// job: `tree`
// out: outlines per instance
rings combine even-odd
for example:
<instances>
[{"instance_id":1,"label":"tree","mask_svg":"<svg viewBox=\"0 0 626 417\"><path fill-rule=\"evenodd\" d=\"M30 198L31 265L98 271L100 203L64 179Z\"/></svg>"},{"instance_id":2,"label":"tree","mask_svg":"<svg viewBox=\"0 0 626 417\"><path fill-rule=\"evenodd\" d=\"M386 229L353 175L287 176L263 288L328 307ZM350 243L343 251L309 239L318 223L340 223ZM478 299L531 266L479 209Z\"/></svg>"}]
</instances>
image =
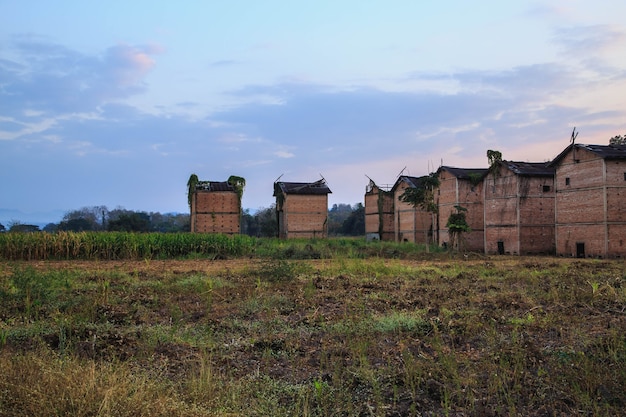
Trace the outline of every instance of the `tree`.
<instances>
[{"instance_id":1,"label":"tree","mask_svg":"<svg viewBox=\"0 0 626 417\"><path fill-rule=\"evenodd\" d=\"M82 217L61 221L58 226L58 230L65 231L72 231L76 232L85 231L91 231L96 230L94 222Z\"/></svg>"},{"instance_id":2,"label":"tree","mask_svg":"<svg viewBox=\"0 0 626 417\"><path fill-rule=\"evenodd\" d=\"M108 216L109 212L106 206L92 206L88 207L83 207L77 210L70 211L65 214L59 226L63 230L79 231L86 230L90 231L93 230L105 230L105 223Z\"/></svg>"},{"instance_id":3,"label":"tree","mask_svg":"<svg viewBox=\"0 0 626 417\"><path fill-rule=\"evenodd\" d=\"M190 229L190 215L185 213L170 213L162 214L158 212L152 212L149 214L151 225L151 229L152 231L168 233L173 232L188 232Z\"/></svg>"},{"instance_id":4,"label":"tree","mask_svg":"<svg viewBox=\"0 0 626 417\"><path fill-rule=\"evenodd\" d=\"M357 203L351 211L347 218L344 221L339 229L339 233L343 235L354 236L359 236L365 234L365 208L362 203Z\"/></svg>"},{"instance_id":5,"label":"tree","mask_svg":"<svg viewBox=\"0 0 626 417\"><path fill-rule=\"evenodd\" d=\"M17 222L15 222L10 226L9 231L10 232L24 233L41 232L40 228L36 225L24 224Z\"/></svg>"},{"instance_id":6,"label":"tree","mask_svg":"<svg viewBox=\"0 0 626 417\"><path fill-rule=\"evenodd\" d=\"M4 232L6 229L4 225L0 224L0 232Z\"/></svg>"},{"instance_id":7,"label":"tree","mask_svg":"<svg viewBox=\"0 0 626 417\"><path fill-rule=\"evenodd\" d=\"M352 213L352 207L348 204L341 203L337 204L335 203L328 212L328 234L332 236L342 233L340 229L341 229L343 224L348 218Z\"/></svg>"},{"instance_id":8,"label":"tree","mask_svg":"<svg viewBox=\"0 0 626 417\"><path fill-rule=\"evenodd\" d=\"M609 145L626 145L626 134L624 135L617 135L609 139Z\"/></svg>"},{"instance_id":9,"label":"tree","mask_svg":"<svg viewBox=\"0 0 626 417\"><path fill-rule=\"evenodd\" d=\"M264 209L257 213L258 223L259 227L258 236L263 237L278 237L278 220L277 220L275 204L273 204L268 208Z\"/></svg>"},{"instance_id":10,"label":"tree","mask_svg":"<svg viewBox=\"0 0 626 417\"><path fill-rule=\"evenodd\" d=\"M471 231L466 219L466 215L467 209L459 205L455 205L455 210L457 211L451 213L449 217L446 225L450 239L450 249L456 248L460 250L462 247L462 234Z\"/></svg>"},{"instance_id":11,"label":"tree","mask_svg":"<svg viewBox=\"0 0 626 417\"><path fill-rule=\"evenodd\" d=\"M59 225L54 223L48 223L43 229L44 232L53 233L57 232L59 229Z\"/></svg>"},{"instance_id":12,"label":"tree","mask_svg":"<svg viewBox=\"0 0 626 417\"><path fill-rule=\"evenodd\" d=\"M249 209L244 210L242 214L242 233L250 236L261 237L276 237L278 229L277 220L275 213L275 204L273 204L268 208L259 208L255 214L251 214Z\"/></svg>"},{"instance_id":13,"label":"tree","mask_svg":"<svg viewBox=\"0 0 626 417\"><path fill-rule=\"evenodd\" d=\"M420 186L407 188L399 197L400 201L407 203L416 208L420 208L425 211L432 213L437 213L437 205L434 199L434 190L440 186L437 172L433 172L425 176L420 178L421 182Z\"/></svg>"},{"instance_id":14,"label":"tree","mask_svg":"<svg viewBox=\"0 0 626 417\"><path fill-rule=\"evenodd\" d=\"M117 231L140 232L149 232L151 229L151 224L149 215L144 212L131 212L129 213L122 214L115 220L110 220L108 226L108 231Z\"/></svg>"},{"instance_id":15,"label":"tree","mask_svg":"<svg viewBox=\"0 0 626 417\"><path fill-rule=\"evenodd\" d=\"M250 209L246 209L242 211L241 218L241 233L246 235L253 236L258 236L259 229L257 220L256 216L250 213Z\"/></svg>"}]
</instances>

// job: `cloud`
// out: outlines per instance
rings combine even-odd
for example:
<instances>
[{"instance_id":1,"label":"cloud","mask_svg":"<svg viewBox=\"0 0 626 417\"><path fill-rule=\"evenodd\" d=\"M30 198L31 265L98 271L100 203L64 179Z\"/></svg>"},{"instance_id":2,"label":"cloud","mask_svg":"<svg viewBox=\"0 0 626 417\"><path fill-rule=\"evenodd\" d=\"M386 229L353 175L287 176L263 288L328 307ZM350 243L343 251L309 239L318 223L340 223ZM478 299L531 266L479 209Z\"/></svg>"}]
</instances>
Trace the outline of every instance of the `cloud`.
<instances>
[{"instance_id":1,"label":"cloud","mask_svg":"<svg viewBox=\"0 0 626 417\"><path fill-rule=\"evenodd\" d=\"M575 61L586 55L596 56L601 53L616 47L622 49L626 38L626 31L623 27L619 27L610 25L590 25L586 26L578 26L564 27L556 30L554 38L557 43L561 46L563 54L570 57Z\"/></svg>"},{"instance_id":2,"label":"cloud","mask_svg":"<svg viewBox=\"0 0 626 417\"><path fill-rule=\"evenodd\" d=\"M287 151L282 150L280 151L273 152L275 153L273 154L280 158L286 158L284 159L291 158L292 158L296 155L292 153Z\"/></svg>"},{"instance_id":3,"label":"cloud","mask_svg":"<svg viewBox=\"0 0 626 417\"><path fill-rule=\"evenodd\" d=\"M146 90L145 76L155 68L161 47L116 44L96 55L87 55L35 37L14 38L12 54L0 62L0 155L11 155L0 164L0 177L13 180L0 183L0 196L20 195L20 204L38 205L43 199L55 207L73 208L91 204L122 205L131 208L164 211L186 211L185 184L191 172L204 179L223 180L234 174L247 178L244 207L268 206L272 201L272 183L282 174L284 180L317 180L322 173L332 188L331 202L361 202L368 175L380 183L392 183L404 166L413 175L422 175L441 164L484 168L486 149L499 149L506 159L542 161L553 157L569 144L571 129L577 125L581 143L606 143L610 137L623 132L625 67L597 59L594 66L582 56L558 63L538 63L488 71L472 69L437 72L411 71L395 80L408 86L398 91L363 85L343 86L296 81L244 85L224 93L239 103L200 117L189 117L186 111L197 111L207 104L199 101L177 101L175 113L144 113L126 100ZM562 45L589 49L614 48L621 31L604 27L592 27L582 36L564 30L557 34ZM31 196L15 191L27 189L34 184L46 184Z\"/></svg>"},{"instance_id":4,"label":"cloud","mask_svg":"<svg viewBox=\"0 0 626 417\"><path fill-rule=\"evenodd\" d=\"M162 50L153 46L145 47L135 47L125 44L119 44L107 50L101 64L103 78L112 80L114 88L122 90L130 87L139 85L141 81L145 76L155 65L155 60L150 56L160 52Z\"/></svg>"},{"instance_id":5,"label":"cloud","mask_svg":"<svg viewBox=\"0 0 626 417\"><path fill-rule=\"evenodd\" d=\"M74 112L84 112L95 111L98 107L109 101L127 98L145 91L144 78L154 67L156 63L153 56L161 52L161 48L154 45L140 46L121 44L110 47L100 56L90 56L32 36L15 36L11 45L11 58L0 60L0 74L2 78L2 85L0 89L0 111L5 115L19 116L19 112L28 111L51 116Z\"/></svg>"}]
</instances>

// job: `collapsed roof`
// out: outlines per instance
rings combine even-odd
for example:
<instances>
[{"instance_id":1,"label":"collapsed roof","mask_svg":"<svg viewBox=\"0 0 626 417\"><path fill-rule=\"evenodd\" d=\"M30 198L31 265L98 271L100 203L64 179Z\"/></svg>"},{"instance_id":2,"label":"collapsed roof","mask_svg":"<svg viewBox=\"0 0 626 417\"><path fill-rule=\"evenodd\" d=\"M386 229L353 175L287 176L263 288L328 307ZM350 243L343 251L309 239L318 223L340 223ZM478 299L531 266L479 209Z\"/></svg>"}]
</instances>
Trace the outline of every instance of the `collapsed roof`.
<instances>
[{"instance_id":1,"label":"collapsed roof","mask_svg":"<svg viewBox=\"0 0 626 417\"><path fill-rule=\"evenodd\" d=\"M301 182L276 182L274 185L274 196L277 196L278 193L287 194L314 195L324 195L332 192L327 185L324 179L319 180L311 183Z\"/></svg>"},{"instance_id":2,"label":"collapsed roof","mask_svg":"<svg viewBox=\"0 0 626 417\"><path fill-rule=\"evenodd\" d=\"M230 191L234 192L235 188L231 184L226 181L221 182L217 181L199 181L195 187L197 191Z\"/></svg>"}]
</instances>

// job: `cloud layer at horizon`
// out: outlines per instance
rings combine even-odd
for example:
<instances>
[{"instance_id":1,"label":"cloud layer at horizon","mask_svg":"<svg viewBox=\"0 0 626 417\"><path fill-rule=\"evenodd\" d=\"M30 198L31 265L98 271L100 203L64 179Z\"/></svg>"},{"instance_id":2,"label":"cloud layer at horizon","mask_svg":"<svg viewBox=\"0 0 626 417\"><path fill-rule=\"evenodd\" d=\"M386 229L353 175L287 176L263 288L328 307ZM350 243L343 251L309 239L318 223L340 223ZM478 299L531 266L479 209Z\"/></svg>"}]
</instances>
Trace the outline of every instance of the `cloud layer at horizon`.
<instances>
[{"instance_id":1,"label":"cloud layer at horizon","mask_svg":"<svg viewBox=\"0 0 626 417\"><path fill-rule=\"evenodd\" d=\"M163 212L187 211L186 180L194 172L203 180L223 180L234 174L247 179L243 205L248 208L268 207L272 202L272 182L280 176L287 181L315 181L322 175L332 188L331 204L361 202L368 176L380 183L392 183L400 171L421 176L442 164L465 167L486 167L486 150L499 149L508 160L546 161L557 155L569 142L569 136L576 125L581 143L607 143L611 136L626 133L626 57L622 53L626 40L626 26L611 16L624 15L617 10L602 16L589 12L592 4L551 2L552 7L517 9L498 6L492 15L471 9L479 22L472 28L459 16L446 16L428 6L405 4L415 14L440 16L439 26L411 22L411 17L382 5L365 7L354 17L347 3L329 17L318 10L307 18L287 9L279 16L269 9L259 16L237 15L236 6L210 11L197 4L199 14L217 12L225 17L214 29L197 26L197 16L175 8L157 13L142 11L139 2L115 28L115 39L94 20L92 34L70 35L62 25L45 25L24 6L12 5L16 18L0 31L0 165L0 208L40 211L43 207L68 210L94 205ZM121 6L114 2L102 18L111 17ZM497 31L508 28L528 28L523 34ZM367 27L389 28L392 33L368 32ZM221 34L223 45L212 38ZM62 7L50 12L62 14Z\"/></svg>"}]
</instances>

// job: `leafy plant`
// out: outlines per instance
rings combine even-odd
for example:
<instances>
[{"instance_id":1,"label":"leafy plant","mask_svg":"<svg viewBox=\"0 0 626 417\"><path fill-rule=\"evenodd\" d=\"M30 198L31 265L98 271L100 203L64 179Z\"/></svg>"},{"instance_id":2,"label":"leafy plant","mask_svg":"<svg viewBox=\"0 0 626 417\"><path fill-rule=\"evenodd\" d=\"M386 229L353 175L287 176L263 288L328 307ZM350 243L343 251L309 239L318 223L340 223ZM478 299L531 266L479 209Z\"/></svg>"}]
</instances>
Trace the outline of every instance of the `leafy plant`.
<instances>
[{"instance_id":1,"label":"leafy plant","mask_svg":"<svg viewBox=\"0 0 626 417\"><path fill-rule=\"evenodd\" d=\"M450 237L450 249L454 248L461 249L462 244L462 234L472 231L466 219L466 215L467 209L459 205L455 205L455 211L451 213L448 219L446 226L448 229L448 233Z\"/></svg>"},{"instance_id":2,"label":"leafy plant","mask_svg":"<svg viewBox=\"0 0 626 417\"><path fill-rule=\"evenodd\" d=\"M400 201L407 203L416 208L420 208L431 213L436 213L438 209L437 205L434 199L434 190L439 187L440 184L437 172L433 172L428 175L421 177L419 186L406 188L404 192L399 197Z\"/></svg>"},{"instance_id":3,"label":"leafy plant","mask_svg":"<svg viewBox=\"0 0 626 417\"><path fill-rule=\"evenodd\" d=\"M495 183L498 173L499 166L502 161L502 152L495 150L488 150L487 155L489 166L488 170L491 173Z\"/></svg>"}]
</instances>

